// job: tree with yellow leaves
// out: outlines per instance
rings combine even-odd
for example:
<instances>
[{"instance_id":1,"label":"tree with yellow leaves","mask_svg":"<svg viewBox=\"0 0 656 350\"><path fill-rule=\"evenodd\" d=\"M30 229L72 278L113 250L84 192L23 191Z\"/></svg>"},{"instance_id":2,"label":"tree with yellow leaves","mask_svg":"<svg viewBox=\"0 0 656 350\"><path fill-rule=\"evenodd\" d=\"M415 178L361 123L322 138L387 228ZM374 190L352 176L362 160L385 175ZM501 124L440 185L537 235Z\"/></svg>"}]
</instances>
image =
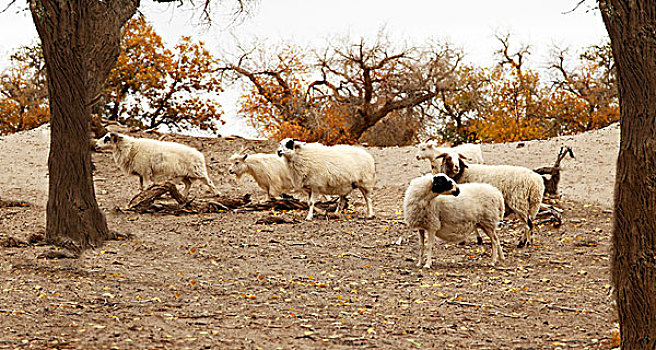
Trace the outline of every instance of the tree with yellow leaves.
<instances>
[{"instance_id":1,"label":"tree with yellow leaves","mask_svg":"<svg viewBox=\"0 0 656 350\"><path fill-rule=\"evenodd\" d=\"M11 57L10 61L11 65L0 77L0 135L2 135L36 127L47 122L49 118L44 60L39 46L21 47Z\"/></svg>"},{"instance_id":2,"label":"tree with yellow leaves","mask_svg":"<svg viewBox=\"0 0 656 350\"><path fill-rule=\"evenodd\" d=\"M121 44L122 49L116 65L111 71L102 93L95 98L94 111L133 127L145 129L166 125L171 128L198 127L202 129L215 129L221 121L221 107L214 99L222 91L221 82L213 72L218 62L204 47L202 42L194 42L186 36L171 50L166 48L161 38L142 16L130 20L124 29ZM40 45L20 48L11 58L11 67L2 75L0 101L0 134L9 133L32 128L47 122L49 117L44 61Z\"/></svg>"},{"instance_id":3,"label":"tree with yellow leaves","mask_svg":"<svg viewBox=\"0 0 656 350\"><path fill-rule=\"evenodd\" d=\"M115 67L110 73L104 92L106 103L106 113L110 119L118 120L137 128L155 128L161 125L182 129L192 126L211 130L216 128L221 119L221 109L215 98L222 90L221 83L214 72L218 62L204 46L202 42L194 42L188 37L184 37L171 51L164 46L162 39L146 21L143 17L132 18L126 25L121 42L122 50Z\"/></svg>"},{"instance_id":4,"label":"tree with yellow leaves","mask_svg":"<svg viewBox=\"0 0 656 350\"><path fill-rule=\"evenodd\" d=\"M405 121L401 123L391 123L403 128L395 131L394 135L405 135L406 142L422 129L414 121L427 117L424 107L440 92L450 87L452 73L459 63L461 55L446 45L428 45L424 47L395 47L383 32L373 42L363 40L355 43L345 40L331 44L326 49L309 52L293 46L287 46L277 52L269 53L262 47L245 52L236 62L221 69L235 78L246 78L249 87L241 102L241 112L268 136L275 139L294 137L310 141L319 141L330 144L355 142L364 138L371 140L373 144L388 143L390 138L383 140L372 134L373 128L382 121L389 125L392 118ZM388 128L379 128L380 133L389 134Z\"/></svg>"}]
</instances>

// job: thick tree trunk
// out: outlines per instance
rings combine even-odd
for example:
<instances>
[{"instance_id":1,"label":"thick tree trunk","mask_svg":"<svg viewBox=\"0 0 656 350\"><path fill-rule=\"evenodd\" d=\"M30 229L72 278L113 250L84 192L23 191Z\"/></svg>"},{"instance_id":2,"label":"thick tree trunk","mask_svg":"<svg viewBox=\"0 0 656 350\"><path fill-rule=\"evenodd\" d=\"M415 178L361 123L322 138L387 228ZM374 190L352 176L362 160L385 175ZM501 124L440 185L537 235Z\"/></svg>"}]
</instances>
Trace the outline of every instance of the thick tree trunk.
<instances>
[{"instance_id":1,"label":"thick tree trunk","mask_svg":"<svg viewBox=\"0 0 656 350\"><path fill-rule=\"evenodd\" d=\"M656 349L656 4L651 0L622 1L618 0L599 0L600 9L610 37L618 74L621 136L618 160L615 193L615 213L613 229L612 265L611 271L616 293L621 335L621 345L623 349Z\"/></svg>"},{"instance_id":2,"label":"thick tree trunk","mask_svg":"<svg viewBox=\"0 0 656 350\"><path fill-rule=\"evenodd\" d=\"M120 29L137 9L138 1L130 0L102 1L78 0L31 0L30 7L35 24L41 40L47 70L51 123L51 140L48 164L49 170L49 196L47 206L46 241L56 244L72 240L79 249L98 245L111 236L104 217L96 202L91 171L91 158L89 144L89 130L92 100L99 92L119 53Z\"/></svg>"}]
</instances>

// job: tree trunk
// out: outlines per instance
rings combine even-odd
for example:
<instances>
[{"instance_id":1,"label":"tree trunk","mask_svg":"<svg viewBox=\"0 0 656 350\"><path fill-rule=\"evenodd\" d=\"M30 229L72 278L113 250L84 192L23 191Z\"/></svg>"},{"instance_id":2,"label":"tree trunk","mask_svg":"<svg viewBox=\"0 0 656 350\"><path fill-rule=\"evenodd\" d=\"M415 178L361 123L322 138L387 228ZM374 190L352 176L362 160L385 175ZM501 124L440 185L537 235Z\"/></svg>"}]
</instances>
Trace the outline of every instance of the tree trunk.
<instances>
[{"instance_id":1,"label":"tree trunk","mask_svg":"<svg viewBox=\"0 0 656 350\"><path fill-rule=\"evenodd\" d=\"M121 27L136 12L139 2L130 0L95 1L85 0L30 0L29 4L33 19L41 40L47 71L51 121L51 139L48 163L49 173L49 194L47 206L46 241L55 244L71 241L79 248L95 247L111 237L105 218L96 201L91 170L91 158L89 144L89 131L92 99L101 91L102 86L118 56Z\"/></svg>"},{"instance_id":2,"label":"tree trunk","mask_svg":"<svg viewBox=\"0 0 656 350\"><path fill-rule=\"evenodd\" d=\"M656 349L656 4L651 0L622 1L618 0L600 0L599 5L611 42L618 75L621 135L615 189L615 208L611 272L616 294L621 334L621 345L623 349Z\"/></svg>"}]
</instances>

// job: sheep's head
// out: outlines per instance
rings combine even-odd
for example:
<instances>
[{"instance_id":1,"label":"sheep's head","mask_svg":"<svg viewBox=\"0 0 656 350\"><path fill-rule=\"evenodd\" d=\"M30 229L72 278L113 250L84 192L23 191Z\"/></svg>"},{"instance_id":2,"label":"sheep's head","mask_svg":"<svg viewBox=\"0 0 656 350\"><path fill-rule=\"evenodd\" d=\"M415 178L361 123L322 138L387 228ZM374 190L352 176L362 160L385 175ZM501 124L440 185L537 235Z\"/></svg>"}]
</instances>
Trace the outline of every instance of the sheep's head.
<instances>
[{"instance_id":1,"label":"sheep's head","mask_svg":"<svg viewBox=\"0 0 656 350\"><path fill-rule=\"evenodd\" d=\"M437 145L435 141L429 141L427 142L423 142L418 144L417 147L418 151L416 156L417 160L427 159L431 160L435 157L436 153Z\"/></svg>"},{"instance_id":2,"label":"sheep's head","mask_svg":"<svg viewBox=\"0 0 656 350\"><path fill-rule=\"evenodd\" d=\"M111 133L107 133L96 142L95 146L95 150L114 149L119 141L123 138L123 136L119 134L109 132Z\"/></svg>"},{"instance_id":3,"label":"sheep's head","mask_svg":"<svg viewBox=\"0 0 656 350\"><path fill-rule=\"evenodd\" d=\"M460 191L455 181L445 174L444 173L440 173L433 176L432 181L432 185L431 190L433 194L438 195L448 195L459 196Z\"/></svg>"},{"instance_id":4,"label":"sheep's head","mask_svg":"<svg viewBox=\"0 0 656 350\"><path fill-rule=\"evenodd\" d=\"M465 161L469 161L469 159L463 155L459 153L452 152L443 153L438 155L436 159L442 159L441 171L450 177L454 178L459 177L466 168L468 167Z\"/></svg>"},{"instance_id":5,"label":"sheep's head","mask_svg":"<svg viewBox=\"0 0 656 350\"><path fill-rule=\"evenodd\" d=\"M277 152L278 156L284 156L288 157L296 151L300 149L305 143L300 141L296 139L288 138L284 138L280 143L280 145Z\"/></svg>"},{"instance_id":6,"label":"sheep's head","mask_svg":"<svg viewBox=\"0 0 656 350\"><path fill-rule=\"evenodd\" d=\"M235 174L239 179L246 172L248 167L246 161L248 157L248 154L233 154L230 159L231 165L229 169L229 174Z\"/></svg>"}]
</instances>

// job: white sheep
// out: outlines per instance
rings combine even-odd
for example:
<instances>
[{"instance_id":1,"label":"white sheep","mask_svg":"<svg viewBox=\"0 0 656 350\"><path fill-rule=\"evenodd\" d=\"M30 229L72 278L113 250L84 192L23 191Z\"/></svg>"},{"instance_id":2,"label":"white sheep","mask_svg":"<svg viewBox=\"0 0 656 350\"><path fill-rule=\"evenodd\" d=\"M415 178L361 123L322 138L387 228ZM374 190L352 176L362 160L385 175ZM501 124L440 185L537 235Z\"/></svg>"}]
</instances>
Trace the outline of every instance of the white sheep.
<instances>
[{"instance_id":1,"label":"white sheep","mask_svg":"<svg viewBox=\"0 0 656 350\"><path fill-rule=\"evenodd\" d=\"M428 174L412 180L405 193L403 205L405 221L410 228L419 230L419 242L420 246L417 267L421 266L424 255L426 255L426 261L423 268L430 268L432 264L432 253L435 235L447 242L457 243L463 241L467 235L477 228L481 228L490 239L492 244L492 264L496 265L497 261L505 259L499 238L496 233L497 226L503 218L504 208L504 201L502 193L496 188L488 184L477 183L465 184L457 184L445 174Z\"/></svg>"},{"instance_id":2,"label":"white sheep","mask_svg":"<svg viewBox=\"0 0 656 350\"><path fill-rule=\"evenodd\" d=\"M293 190L290 171L285 159L274 154L255 153L257 154L234 154L230 159L232 164L229 170L230 173L236 175L238 179L244 174L250 174L259 186L261 188L267 192L267 200L280 196L282 193Z\"/></svg>"},{"instance_id":3,"label":"white sheep","mask_svg":"<svg viewBox=\"0 0 656 350\"><path fill-rule=\"evenodd\" d=\"M461 154L472 162L481 164L484 163L481 148L479 144L463 144L451 148L443 147L439 147L436 141L433 140L420 143L417 146L418 151L416 156L417 160L428 159L431 165L431 172L435 174L440 172L441 164L441 159L437 159L437 156L443 153L454 152ZM483 241L476 229L476 238L479 245L483 243Z\"/></svg>"},{"instance_id":4,"label":"white sheep","mask_svg":"<svg viewBox=\"0 0 656 350\"><path fill-rule=\"evenodd\" d=\"M470 163L483 164L484 162L481 147L479 144L463 144L451 148L443 147L439 147L435 141L421 142L417 146L418 151L416 156L417 160L421 160L425 159L429 161L431 165L431 172L435 174L440 172L441 160L436 158L441 154L452 152L458 153L467 158Z\"/></svg>"},{"instance_id":5,"label":"white sheep","mask_svg":"<svg viewBox=\"0 0 656 350\"><path fill-rule=\"evenodd\" d=\"M354 189L359 189L365 199L367 210L367 217L374 217L372 200L375 178L375 162L373 156L360 147L346 145L326 146L319 143L307 143L292 139L285 139L280 142L278 155L286 158L290 169L295 190L300 190L309 193L309 209L306 220L312 220L317 194L338 195L339 199L336 210L339 211L346 202L346 196Z\"/></svg>"},{"instance_id":6,"label":"white sheep","mask_svg":"<svg viewBox=\"0 0 656 350\"><path fill-rule=\"evenodd\" d=\"M487 183L496 187L503 193L505 203L510 212L514 213L517 218L525 224L524 235L520 239L518 247L523 247L532 243L533 222L542 202L544 191L544 183L541 176L530 169L518 166L498 165L468 164L465 159L458 154L453 152L440 154L437 159L442 159L441 171L455 180L458 184L475 182L482 183Z\"/></svg>"},{"instance_id":7,"label":"white sheep","mask_svg":"<svg viewBox=\"0 0 656 350\"><path fill-rule=\"evenodd\" d=\"M116 164L127 174L139 176L140 188L144 190L144 182L157 182L165 180L181 181L185 186L183 196L188 196L193 180L200 180L208 186L215 195L218 191L209 177L205 159L202 153L194 148L178 143L161 141L145 138L134 138L126 135L115 133L107 133L96 142L96 149L110 149Z\"/></svg>"}]
</instances>

